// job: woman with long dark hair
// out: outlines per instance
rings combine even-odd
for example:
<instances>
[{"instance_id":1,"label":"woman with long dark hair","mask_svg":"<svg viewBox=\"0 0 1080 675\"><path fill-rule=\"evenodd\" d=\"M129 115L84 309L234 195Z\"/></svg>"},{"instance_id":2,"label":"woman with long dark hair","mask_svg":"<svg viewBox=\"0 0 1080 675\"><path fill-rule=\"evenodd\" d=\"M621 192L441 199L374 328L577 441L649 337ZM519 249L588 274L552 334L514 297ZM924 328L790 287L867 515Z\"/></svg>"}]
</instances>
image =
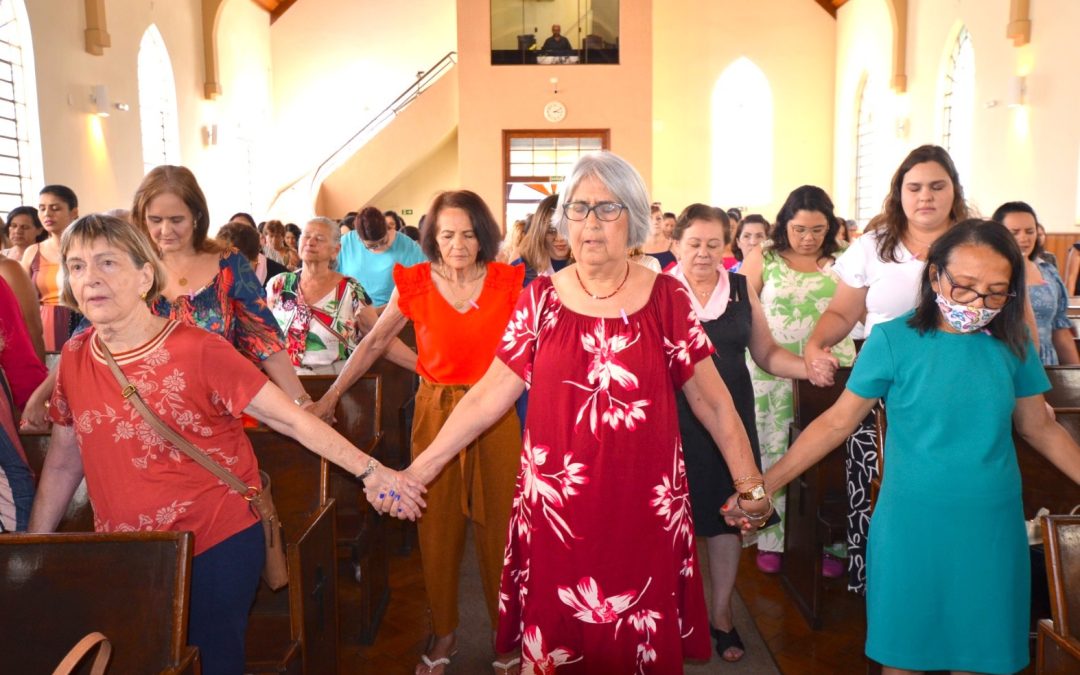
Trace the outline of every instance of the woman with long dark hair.
<instances>
[{"instance_id":1,"label":"woman with long dark hair","mask_svg":"<svg viewBox=\"0 0 1080 675\"><path fill-rule=\"evenodd\" d=\"M932 243L916 286L916 310L879 324L867 340L840 399L802 432L785 457L765 474L766 492L775 492L843 442L883 397L888 399L887 472L872 516L867 563L867 656L882 664L885 675L926 671L1014 673L1028 665L1030 571L1013 429L1067 476L1080 484L1080 446L1050 417L1042 393L1051 388L1025 327L1024 258L1009 232L998 223L969 219L953 226ZM943 513L954 526L935 526Z\"/></svg>"},{"instance_id":2,"label":"woman with long dark hair","mask_svg":"<svg viewBox=\"0 0 1080 675\"><path fill-rule=\"evenodd\" d=\"M841 224L834 213L832 201L823 189L806 184L793 191L777 214L771 240L749 253L740 271L760 298L773 338L784 348L801 355L814 324L831 301L837 289L838 279L832 268L839 249L835 236ZM788 448L788 430L793 414L793 390L791 380L773 375L756 366L752 370L762 463L766 469L781 458ZM760 530L757 536L757 567L767 573L778 573L784 548L784 525L785 499L782 493L773 501L781 518L781 523ZM850 338L838 343L831 353L847 366L854 360L854 345ZM823 562L824 573L832 577L842 575L842 565L830 555Z\"/></svg>"}]
</instances>

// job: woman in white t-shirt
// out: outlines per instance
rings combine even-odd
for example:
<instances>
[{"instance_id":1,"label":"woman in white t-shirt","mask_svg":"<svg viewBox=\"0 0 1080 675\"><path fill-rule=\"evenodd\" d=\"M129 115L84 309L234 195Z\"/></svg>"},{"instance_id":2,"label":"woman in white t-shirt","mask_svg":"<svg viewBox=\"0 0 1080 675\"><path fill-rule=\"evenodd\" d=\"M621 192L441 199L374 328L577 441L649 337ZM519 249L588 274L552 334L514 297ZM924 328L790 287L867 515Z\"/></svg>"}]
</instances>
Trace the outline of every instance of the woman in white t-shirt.
<instances>
[{"instance_id":1,"label":"woman in white t-shirt","mask_svg":"<svg viewBox=\"0 0 1080 675\"><path fill-rule=\"evenodd\" d=\"M890 191L883 204L882 212L871 220L864 235L855 240L832 268L840 279L835 295L819 320L803 351L811 382L821 385L827 384L839 363L829 350L848 335L860 320L865 324L864 336L868 337L874 326L906 313L915 307L920 278L930 246L955 223L970 216L955 166L946 149L933 145L923 145L912 151L903 161L890 181ZM848 589L862 593L865 584L864 555L870 506L870 482L877 474L876 433L871 415L847 442L847 480L850 507L849 512L848 547L850 577Z\"/></svg>"}]
</instances>

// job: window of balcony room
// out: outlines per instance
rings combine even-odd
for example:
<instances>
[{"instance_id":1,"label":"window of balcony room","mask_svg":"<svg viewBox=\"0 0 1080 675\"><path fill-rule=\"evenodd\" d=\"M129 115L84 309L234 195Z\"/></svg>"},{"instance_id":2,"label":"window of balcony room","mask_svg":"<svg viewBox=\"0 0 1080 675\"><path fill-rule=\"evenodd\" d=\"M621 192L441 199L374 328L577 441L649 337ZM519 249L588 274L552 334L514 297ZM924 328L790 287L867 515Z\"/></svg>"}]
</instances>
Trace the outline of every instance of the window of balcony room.
<instances>
[{"instance_id":1,"label":"window of balcony room","mask_svg":"<svg viewBox=\"0 0 1080 675\"><path fill-rule=\"evenodd\" d=\"M619 64L619 0L491 0L491 64L496 65L607 64Z\"/></svg>"}]
</instances>

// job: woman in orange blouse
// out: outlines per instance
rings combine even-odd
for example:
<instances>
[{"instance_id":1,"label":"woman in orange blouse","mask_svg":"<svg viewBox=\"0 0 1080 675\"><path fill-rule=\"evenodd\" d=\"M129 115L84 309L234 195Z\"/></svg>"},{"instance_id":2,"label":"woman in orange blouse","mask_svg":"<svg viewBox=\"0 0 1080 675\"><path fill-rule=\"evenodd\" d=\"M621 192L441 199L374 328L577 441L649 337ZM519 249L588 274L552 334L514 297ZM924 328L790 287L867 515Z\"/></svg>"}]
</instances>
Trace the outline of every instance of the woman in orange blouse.
<instances>
[{"instance_id":1,"label":"woman in orange blouse","mask_svg":"<svg viewBox=\"0 0 1080 675\"><path fill-rule=\"evenodd\" d=\"M501 233L488 207L478 195L469 191L444 192L434 200L421 233L421 246L429 261L407 268L397 265L392 272L396 287L379 321L357 347L326 396L315 405L315 414L332 411L339 397L368 369L410 319L415 325L420 380L412 436L413 459L430 444L460 399L484 374L493 359L521 290L524 269L495 262ZM467 521L472 521L484 592L493 629L497 622L498 592L516 476L519 466L521 437L517 413L511 408L485 433L459 453L459 461L448 465L428 487L426 515L417 523L424 575L432 615L434 636L415 673L425 675L444 672L456 650L457 584ZM500 654L493 664L497 673L516 672L517 660Z\"/></svg>"}]
</instances>

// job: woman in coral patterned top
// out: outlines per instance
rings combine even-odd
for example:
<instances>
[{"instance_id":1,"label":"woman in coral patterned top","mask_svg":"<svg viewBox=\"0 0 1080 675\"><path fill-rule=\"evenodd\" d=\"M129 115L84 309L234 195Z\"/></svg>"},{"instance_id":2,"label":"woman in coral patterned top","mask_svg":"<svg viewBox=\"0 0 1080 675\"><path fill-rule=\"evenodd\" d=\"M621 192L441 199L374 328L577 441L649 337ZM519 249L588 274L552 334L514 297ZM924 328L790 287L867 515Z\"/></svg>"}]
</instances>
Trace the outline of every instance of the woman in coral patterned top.
<instances>
[{"instance_id":1,"label":"woman in coral patterned top","mask_svg":"<svg viewBox=\"0 0 1080 675\"><path fill-rule=\"evenodd\" d=\"M530 399L501 584L497 651L521 650L522 672L597 673L682 673L684 658L707 659L710 653L709 634L681 446L675 392L680 388L722 451L739 488L748 491L762 484L745 431L709 355L713 349L695 316L685 289L674 279L627 262L627 249L641 244L648 230L649 204L643 181L630 164L608 152L581 158L563 187L554 225L569 239L576 263L549 277L537 279L523 294L487 374L461 402L436 439L417 458L407 472L427 482L453 457L453 450L480 433L530 386ZM762 498L740 505L757 522L768 516L768 501Z\"/></svg>"},{"instance_id":2,"label":"woman in coral patterned top","mask_svg":"<svg viewBox=\"0 0 1080 675\"><path fill-rule=\"evenodd\" d=\"M257 461L239 418L244 411L354 474L365 474L371 490L389 483L402 498L394 503L397 516L418 515L422 485L380 466L317 418L298 409L247 360L218 335L151 313L150 306L164 283L164 273L148 241L134 226L116 218L91 214L73 224L63 238L60 253L65 272L64 302L80 309L93 326L65 343L52 402L53 437L29 523L30 532L53 531L85 474L97 532L166 530L194 532L194 555L192 564L189 641L199 648L204 674L234 675L243 672L246 617L254 598L264 555L262 528L246 499L161 437L123 394L104 357L109 352L150 409L166 424L247 484L259 486Z\"/></svg>"},{"instance_id":3,"label":"woman in coral patterned top","mask_svg":"<svg viewBox=\"0 0 1080 675\"><path fill-rule=\"evenodd\" d=\"M347 389L387 347L410 319L415 327L420 382L411 439L414 454L426 448L465 393L481 378L493 358L521 290L524 269L495 262L501 233L488 207L479 196L466 190L442 193L434 201L425 220L433 225L422 230L421 247L429 261L406 268L399 265L393 269L395 288L380 319L358 346L326 396L316 404L316 413L333 408L341 391ZM417 527L425 584L431 609L433 637L415 672L424 675L444 672L456 650L458 572L464 549L466 523L472 522L488 611L493 625L498 621L498 590L520 450L520 424L514 411L505 411L489 420L480 439L455 446L461 461L429 478L428 511ZM497 672L517 668L514 655L499 653L494 663Z\"/></svg>"}]
</instances>

